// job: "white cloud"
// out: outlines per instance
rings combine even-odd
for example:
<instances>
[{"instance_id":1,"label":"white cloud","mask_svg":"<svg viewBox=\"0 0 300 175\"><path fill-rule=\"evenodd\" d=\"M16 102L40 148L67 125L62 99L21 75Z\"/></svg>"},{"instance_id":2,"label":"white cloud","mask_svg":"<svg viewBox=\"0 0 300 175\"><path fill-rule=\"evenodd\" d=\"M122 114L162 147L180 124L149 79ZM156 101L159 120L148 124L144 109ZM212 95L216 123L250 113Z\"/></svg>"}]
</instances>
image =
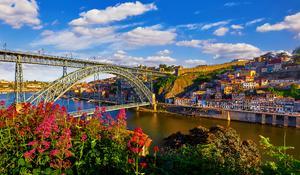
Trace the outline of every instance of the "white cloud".
<instances>
[{"instance_id":1,"label":"white cloud","mask_svg":"<svg viewBox=\"0 0 300 175\"><path fill-rule=\"evenodd\" d=\"M187 41L189 40L185 40L183 41L179 41L175 44L178 46L192 47L197 48L201 48L203 44L204 45L209 43L213 40L191 40Z\"/></svg>"},{"instance_id":2,"label":"white cloud","mask_svg":"<svg viewBox=\"0 0 300 175\"><path fill-rule=\"evenodd\" d=\"M228 43L215 43L211 41L207 40L192 40L190 41L183 41L177 42L177 45L180 46L192 47L201 49L203 53L210 54L214 55L214 58L223 58L236 59L240 58L249 59L262 53L260 49L250 44L242 43L234 43L236 44Z\"/></svg>"},{"instance_id":3,"label":"white cloud","mask_svg":"<svg viewBox=\"0 0 300 175\"><path fill-rule=\"evenodd\" d=\"M90 28L80 27L74 27L76 28L55 32L47 30L41 33L42 38L39 40L32 43L33 46L37 46L48 45L53 46L58 49L63 50L77 50L89 48L98 45L108 43L110 43L116 40L115 28L111 27Z\"/></svg>"},{"instance_id":4,"label":"white cloud","mask_svg":"<svg viewBox=\"0 0 300 175\"><path fill-rule=\"evenodd\" d=\"M166 63L168 64L173 63L177 60L169 56L156 55L158 56L150 56L145 59L146 65L147 63L150 64L161 64Z\"/></svg>"},{"instance_id":5,"label":"white cloud","mask_svg":"<svg viewBox=\"0 0 300 175\"><path fill-rule=\"evenodd\" d=\"M130 31L123 34L122 33L121 40L121 46L126 47L133 47L133 48L137 47L148 46L161 45L165 45L173 43L175 39L177 34L174 30L163 30L162 31L161 26L154 26L150 27L138 27Z\"/></svg>"},{"instance_id":6,"label":"white cloud","mask_svg":"<svg viewBox=\"0 0 300 175\"><path fill-rule=\"evenodd\" d=\"M85 49L104 44L110 44L112 49L131 49L146 46L164 45L173 43L176 37L176 34L174 30L162 30L160 25L148 27L138 27L134 29L127 32L120 33L116 30L121 29L117 27L98 27L96 28L79 26L70 28L66 30L54 32L54 31L47 30L41 33L41 39L32 43L33 46L49 45L61 50L78 50Z\"/></svg>"},{"instance_id":7,"label":"white cloud","mask_svg":"<svg viewBox=\"0 0 300 175\"><path fill-rule=\"evenodd\" d=\"M187 59L189 60L185 60L185 63L192 66L201 65L207 64L208 63L204 60L198 59Z\"/></svg>"},{"instance_id":8,"label":"white cloud","mask_svg":"<svg viewBox=\"0 0 300 175\"><path fill-rule=\"evenodd\" d=\"M214 58L222 58L241 59L250 59L261 54L261 53L260 49L252 45L244 43L238 43L234 44L230 43L212 43L210 44L204 45L202 48L203 52L209 54L213 54L214 56Z\"/></svg>"},{"instance_id":9,"label":"white cloud","mask_svg":"<svg viewBox=\"0 0 300 175\"><path fill-rule=\"evenodd\" d=\"M157 52L157 55L164 56L170 55L172 52L170 50L166 49L164 50L160 50L162 51Z\"/></svg>"},{"instance_id":10,"label":"white cloud","mask_svg":"<svg viewBox=\"0 0 300 175\"><path fill-rule=\"evenodd\" d=\"M279 23L272 25L268 23L265 23L264 25L257 27L257 31L260 32L265 32L274 31L278 31L286 29L290 28L289 27L283 23Z\"/></svg>"},{"instance_id":11,"label":"white cloud","mask_svg":"<svg viewBox=\"0 0 300 175\"><path fill-rule=\"evenodd\" d=\"M219 28L216 30L215 30L213 34L217 36L222 36L226 35L226 34L229 30L229 29L225 27L221 27Z\"/></svg>"},{"instance_id":12,"label":"white cloud","mask_svg":"<svg viewBox=\"0 0 300 175\"><path fill-rule=\"evenodd\" d=\"M200 29L204 30L207 30L213 27L222 26L223 26L229 23L230 21L231 20L227 20L225 21L221 21L213 23L210 23L205 25Z\"/></svg>"},{"instance_id":13,"label":"white cloud","mask_svg":"<svg viewBox=\"0 0 300 175\"><path fill-rule=\"evenodd\" d=\"M126 53L126 52L122 50L119 50L111 56L110 57L108 56L103 59L100 58L100 61L105 61L110 63L123 65L132 66L143 65L152 66L156 66L160 64L171 64L176 62L176 59L166 55L155 55L144 57L131 56Z\"/></svg>"},{"instance_id":14,"label":"white cloud","mask_svg":"<svg viewBox=\"0 0 300 175\"><path fill-rule=\"evenodd\" d=\"M41 26L41 22L38 17L38 6L35 0L1 0L0 3L0 20L2 20L7 24L11 25L12 27L17 29L23 27L21 26L27 25L32 27L35 29L39 29L43 26Z\"/></svg>"},{"instance_id":15,"label":"white cloud","mask_svg":"<svg viewBox=\"0 0 300 175\"><path fill-rule=\"evenodd\" d=\"M248 26L261 22L265 20L265 18L257 18L259 19L255 19L247 22L245 25Z\"/></svg>"},{"instance_id":16,"label":"white cloud","mask_svg":"<svg viewBox=\"0 0 300 175\"><path fill-rule=\"evenodd\" d=\"M278 23L274 24L265 23L264 25L257 27L256 31L257 30L259 32L279 31L284 30L289 30L295 32L299 37L300 33L300 12L297 13L293 15L286 16L283 21Z\"/></svg>"},{"instance_id":17,"label":"white cloud","mask_svg":"<svg viewBox=\"0 0 300 175\"><path fill-rule=\"evenodd\" d=\"M100 24L104 24L116 21L120 21L132 16L135 16L140 15L148 11L152 10L156 10L158 8L153 4L142 4L142 3L138 1L134 2L128 2L120 4L117 5L112 7L110 6L103 10L94 9L80 14L81 17L70 22L70 25L79 26L83 25Z\"/></svg>"},{"instance_id":18,"label":"white cloud","mask_svg":"<svg viewBox=\"0 0 300 175\"><path fill-rule=\"evenodd\" d=\"M244 29L244 27L240 25L233 25L235 24L231 25L231 28L234 29L239 30Z\"/></svg>"}]
</instances>

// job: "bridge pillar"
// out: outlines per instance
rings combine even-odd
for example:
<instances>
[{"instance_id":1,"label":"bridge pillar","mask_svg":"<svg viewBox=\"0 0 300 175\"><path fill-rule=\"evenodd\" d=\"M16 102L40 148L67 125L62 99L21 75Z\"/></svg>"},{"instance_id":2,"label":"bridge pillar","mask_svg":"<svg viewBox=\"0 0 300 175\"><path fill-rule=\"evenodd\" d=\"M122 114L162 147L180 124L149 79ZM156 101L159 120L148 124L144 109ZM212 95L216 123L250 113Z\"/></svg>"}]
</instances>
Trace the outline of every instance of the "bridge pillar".
<instances>
[{"instance_id":1,"label":"bridge pillar","mask_svg":"<svg viewBox=\"0 0 300 175\"><path fill-rule=\"evenodd\" d=\"M157 106L156 97L154 93L152 95L152 101L153 111L156 112L157 112Z\"/></svg>"},{"instance_id":2,"label":"bridge pillar","mask_svg":"<svg viewBox=\"0 0 300 175\"><path fill-rule=\"evenodd\" d=\"M261 124L265 124L266 122L266 115L264 114L260 115L262 116L261 120Z\"/></svg>"},{"instance_id":3,"label":"bridge pillar","mask_svg":"<svg viewBox=\"0 0 300 175\"><path fill-rule=\"evenodd\" d=\"M296 128L300 128L300 117L296 116Z\"/></svg>"},{"instance_id":4,"label":"bridge pillar","mask_svg":"<svg viewBox=\"0 0 300 175\"><path fill-rule=\"evenodd\" d=\"M23 85L24 87L23 80L23 71L21 61L21 56L19 55L18 54L15 68L15 85L14 89L15 97L15 104L17 104L25 101L25 96L23 92Z\"/></svg>"},{"instance_id":5,"label":"bridge pillar","mask_svg":"<svg viewBox=\"0 0 300 175\"><path fill-rule=\"evenodd\" d=\"M67 67L65 66L63 66L63 76L64 78L67 74Z\"/></svg>"},{"instance_id":6,"label":"bridge pillar","mask_svg":"<svg viewBox=\"0 0 300 175\"><path fill-rule=\"evenodd\" d=\"M284 122L283 123L285 124L283 124L286 128L289 124L289 116L285 115L287 116L284 116Z\"/></svg>"},{"instance_id":7,"label":"bridge pillar","mask_svg":"<svg viewBox=\"0 0 300 175\"><path fill-rule=\"evenodd\" d=\"M272 115L272 125L274 125L275 126L277 122L276 119L276 115L274 115L276 114Z\"/></svg>"},{"instance_id":8,"label":"bridge pillar","mask_svg":"<svg viewBox=\"0 0 300 175\"><path fill-rule=\"evenodd\" d=\"M230 111L227 111L227 120L230 121L231 120Z\"/></svg>"}]
</instances>

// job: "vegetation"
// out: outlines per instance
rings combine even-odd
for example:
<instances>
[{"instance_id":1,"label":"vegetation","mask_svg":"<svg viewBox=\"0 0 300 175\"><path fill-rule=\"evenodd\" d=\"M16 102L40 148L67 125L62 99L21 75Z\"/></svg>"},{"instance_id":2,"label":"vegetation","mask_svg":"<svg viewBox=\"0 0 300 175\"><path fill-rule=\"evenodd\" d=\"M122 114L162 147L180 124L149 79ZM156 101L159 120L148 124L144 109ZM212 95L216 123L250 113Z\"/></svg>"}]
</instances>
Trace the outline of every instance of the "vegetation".
<instances>
[{"instance_id":1,"label":"vegetation","mask_svg":"<svg viewBox=\"0 0 300 175\"><path fill-rule=\"evenodd\" d=\"M298 89L298 85L294 84L292 84L290 89L286 90L278 89L276 89L272 87L268 88L268 91L276 94L279 96L289 97L296 98L294 99L299 100L300 98L300 89Z\"/></svg>"},{"instance_id":2,"label":"vegetation","mask_svg":"<svg viewBox=\"0 0 300 175\"><path fill-rule=\"evenodd\" d=\"M217 76L222 74L228 71L233 70L233 66L227 66L229 67L214 70L213 72L207 71L208 72L188 73L184 74L177 77L173 75L166 77L159 78L154 85L155 91L161 98L161 99L166 98L177 96L199 85L199 83L208 82L212 80L217 78Z\"/></svg>"},{"instance_id":3,"label":"vegetation","mask_svg":"<svg viewBox=\"0 0 300 175\"><path fill-rule=\"evenodd\" d=\"M141 172L140 166L137 168L127 162L133 157L138 162L144 147L149 146L149 140L143 132L139 129L130 134L126 129L125 111L121 110L117 116L113 118L109 115L104 113L105 109L96 109L93 119L86 120L85 114L79 119L67 115L66 108L51 104L52 103L45 104L41 103L36 107L26 103L22 105L22 110L18 111L14 106L4 109L4 103L1 101L0 120L0 174L97 174L102 171L105 174L132 174ZM135 139L138 135L138 140Z\"/></svg>"},{"instance_id":4,"label":"vegetation","mask_svg":"<svg viewBox=\"0 0 300 175\"><path fill-rule=\"evenodd\" d=\"M290 149L294 149L293 147L283 146L275 146L270 143L270 139L262 136L259 137L261 137L261 141L260 142L264 150L265 154L269 156L272 160L271 161L267 161L262 165L262 169L265 175L266 174L271 174L269 175L278 174L300 174L300 161L295 159L291 156L287 154L286 155L286 150Z\"/></svg>"},{"instance_id":5,"label":"vegetation","mask_svg":"<svg viewBox=\"0 0 300 175\"><path fill-rule=\"evenodd\" d=\"M190 174L296 174L300 173L300 162L284 152L291 147L277 147L272 145L268 138L261 137L261 142L266 154L270 156L271 160L262 162L256 145L250 141L242 141L234 129L217 126L209 129L201 127L193 129L186 135L179 133L174 134L166 138L164 147L160 149L155 145L152 154L146 154L146 150L150 147L151 140L143 133L142 129L138 128L131 132L126 129L125 113L122 109L115 118L105 113L105 109L96 109L94 116L88 119L85 114L79 119L67 115L65 108L50 103L46 104L41 103L36 107L29 104L24 104L19 112L13 105L4 109L4 102L0 102L0 174L93 174L133 174L137 175L148 174L160 174L164 175L175 174L181 175Z\"/></svg>"},{"instance_id":6,"label":"vegetation","mask_svg":"<svg viewBox=\"0 0 300 175\"><path fill-rule=\"evenodd\" d=\"M186 68L179 70L179 75L181 75L189 73L204 73L216 71L221 69L225 69L229 67L236 66L245 66L245 64L249 61L234 61L230 62L221 64L209 65L202 65L192 68Z\"/></svg>"}]
</instances>

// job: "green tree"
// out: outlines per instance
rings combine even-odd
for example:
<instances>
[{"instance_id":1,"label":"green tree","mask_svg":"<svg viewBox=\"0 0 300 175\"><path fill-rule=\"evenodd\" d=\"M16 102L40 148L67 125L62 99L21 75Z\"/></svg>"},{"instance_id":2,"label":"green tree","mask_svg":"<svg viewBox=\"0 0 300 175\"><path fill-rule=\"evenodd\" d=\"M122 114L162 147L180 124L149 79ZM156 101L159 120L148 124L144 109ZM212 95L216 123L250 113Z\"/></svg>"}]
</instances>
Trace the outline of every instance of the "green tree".
<instances>
[{"instance_id":1,"label":"green tree","mask_svg":"<svg viewBox=\"0 0 300 175\"><path fill-rule=\"evenodd\" d=\"M270 139L262 136L259 137L261 138L260 142L265 154L270 157L270 161L266 161L263 165L262 167L264 174L272 174L289 175L293 175L300 174L300 161L295 159L290 155L285 152L290 149L294 149L293 147L283 146L274 146L274 145L270 143Z\"/></svg>"}]
</instances>

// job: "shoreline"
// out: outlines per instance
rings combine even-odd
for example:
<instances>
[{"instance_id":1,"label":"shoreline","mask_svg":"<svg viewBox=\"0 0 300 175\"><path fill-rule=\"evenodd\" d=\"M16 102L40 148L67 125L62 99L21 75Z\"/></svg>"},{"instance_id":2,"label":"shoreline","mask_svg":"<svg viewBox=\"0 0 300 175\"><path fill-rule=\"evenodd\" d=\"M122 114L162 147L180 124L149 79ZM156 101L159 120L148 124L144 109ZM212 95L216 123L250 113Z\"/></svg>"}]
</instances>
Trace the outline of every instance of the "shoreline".
<instances>
[{"instance_id":1,"label":"shoreline","mask_svg":"<svg viewBox=\"0 0 300 175\"><path fill-rule=\"evenodd\" d=\"M159 113L164 113L191 118L195 119L200 118L216 119L221 120L234 121L250 123L273 126L278 127L283 127L300 128L300 117L296 116L291 116L287 115L283 116L282 114L274 114L270 115L266 114L261 114L253 112L245 111L247 112L241 111L225 111L220 112L213 109L207 110L199 108L200 111L195 112L193 107L181 106L176 106L159 105L157 111L155 111L146 107L139 107L138 111L144 112Z\"/></svg>"}]
</instances>

